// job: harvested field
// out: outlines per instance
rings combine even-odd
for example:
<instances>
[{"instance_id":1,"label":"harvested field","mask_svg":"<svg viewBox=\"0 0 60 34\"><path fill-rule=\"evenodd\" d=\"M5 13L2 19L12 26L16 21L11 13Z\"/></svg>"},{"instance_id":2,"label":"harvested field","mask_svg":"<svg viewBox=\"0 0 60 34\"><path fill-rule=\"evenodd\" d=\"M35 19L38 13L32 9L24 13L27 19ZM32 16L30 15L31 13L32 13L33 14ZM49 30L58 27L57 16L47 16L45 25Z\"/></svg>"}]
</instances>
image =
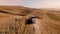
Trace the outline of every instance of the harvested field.
<instances>
[{"instance_id":1,"label":"harvested field","mask_svg":"<svg viewBox=\"0 0 60 34\"><path fill-rule=\"evenodd\" d=\"M0 6L0 34L60 34L60 12L58 11L53 10L55 11L50 10L52 11L48 10L41 9L43 10L39 9L41 10L37 9L34 9L20 6ZM28 18L32 15L33 15L37 17L35 23L33 24L27 25L29 24L25 24L27 19L30 19Z\"/></svg>"}]
</instances>

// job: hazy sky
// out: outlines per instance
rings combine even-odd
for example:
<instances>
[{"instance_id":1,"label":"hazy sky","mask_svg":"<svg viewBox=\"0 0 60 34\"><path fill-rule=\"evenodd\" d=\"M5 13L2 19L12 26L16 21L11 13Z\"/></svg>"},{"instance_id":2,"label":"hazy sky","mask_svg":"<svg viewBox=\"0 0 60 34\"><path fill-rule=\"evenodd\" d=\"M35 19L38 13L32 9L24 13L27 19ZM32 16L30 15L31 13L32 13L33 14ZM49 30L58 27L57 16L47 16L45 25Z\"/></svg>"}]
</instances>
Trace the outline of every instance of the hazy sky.
<instances>
[{"instance_id":1,"label":"hazy sky","mask_svg":"<svg viewBox=\"0 0 60 34\"><path fill-rule=\"evenodd\" d=\"M20 5L33 8L60 8L60 0L0 0L0 5Z\"/></svg>"}]
</instances>

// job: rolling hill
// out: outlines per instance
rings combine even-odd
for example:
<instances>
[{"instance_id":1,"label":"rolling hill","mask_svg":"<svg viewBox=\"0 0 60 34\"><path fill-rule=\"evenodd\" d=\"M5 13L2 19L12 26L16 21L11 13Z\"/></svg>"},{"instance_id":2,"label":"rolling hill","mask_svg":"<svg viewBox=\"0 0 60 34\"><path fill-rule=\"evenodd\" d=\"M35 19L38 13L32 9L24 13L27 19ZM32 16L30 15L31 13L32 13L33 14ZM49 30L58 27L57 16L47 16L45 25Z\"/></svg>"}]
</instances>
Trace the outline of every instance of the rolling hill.
<instances>
[{"instance_id":1,"label":"rolling hill","mask_svg":"<svg viewBox=\"0 0 60 34\"><path fill-rule=\"evenodd\" d=\"M0 34L56 34L60 34L60 11L50 10L41 9L37 9L29 8L21 6L0 6ZM38 17L36 23L30 25L26 24L25 25L27 18L28 20L31 15L33 15L37 17ZM40 32L41 33L39 33L39 32Z\"/></svg>"}]
</instances>

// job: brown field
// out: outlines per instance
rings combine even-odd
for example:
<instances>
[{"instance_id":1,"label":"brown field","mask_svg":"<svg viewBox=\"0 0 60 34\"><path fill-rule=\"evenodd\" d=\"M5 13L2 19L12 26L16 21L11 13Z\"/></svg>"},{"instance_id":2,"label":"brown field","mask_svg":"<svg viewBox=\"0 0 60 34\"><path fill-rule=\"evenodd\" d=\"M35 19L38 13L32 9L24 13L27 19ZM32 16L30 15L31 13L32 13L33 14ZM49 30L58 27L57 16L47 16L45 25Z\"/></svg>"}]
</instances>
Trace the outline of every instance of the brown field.
<instances>
[{"instance_id":1,"label":"brown field","mask_svg":"<svg viewBox=\"0 0 60 34\"><path fill-rule=\"evenodd\" d=\"M38 9L34 9L20 6L0 6L0 34L60 34L60 11L50 10ZM25 24L26 19L27 19L32 15L33 15L37 17L38 17L38 21L37 19L38 24L35 23L35 26L32 24L31 25ZM35 27L36 25L38 27ZM41 18L43 19L40 19Z\"/></svg>"}]
</instances>

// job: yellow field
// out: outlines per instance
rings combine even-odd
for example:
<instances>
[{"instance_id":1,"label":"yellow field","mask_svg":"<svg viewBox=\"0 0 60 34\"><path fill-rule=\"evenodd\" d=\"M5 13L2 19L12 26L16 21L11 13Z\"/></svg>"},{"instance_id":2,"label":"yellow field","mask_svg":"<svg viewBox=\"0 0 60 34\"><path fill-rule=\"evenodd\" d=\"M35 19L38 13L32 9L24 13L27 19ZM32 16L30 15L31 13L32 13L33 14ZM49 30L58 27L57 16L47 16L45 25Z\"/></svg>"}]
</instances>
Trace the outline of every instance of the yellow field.
<instances>
[{"instance_id":1,"label":"yellow field","mask_svg":"<svg viewBox=\"0 0 60 34\"><path fill-rule=\"evenodd\" d=\"M21 6L0 6L0 34L60 34L60 11L50 10L38 9L34 9L25 7L25 8ZM38 17L37 20L38 21L34 24L30 24L32 25L25 24L25 22L31 15L35 15L34 16ZM41 18L43 19L40 19Z\"/></svg>"}]
</instances>

